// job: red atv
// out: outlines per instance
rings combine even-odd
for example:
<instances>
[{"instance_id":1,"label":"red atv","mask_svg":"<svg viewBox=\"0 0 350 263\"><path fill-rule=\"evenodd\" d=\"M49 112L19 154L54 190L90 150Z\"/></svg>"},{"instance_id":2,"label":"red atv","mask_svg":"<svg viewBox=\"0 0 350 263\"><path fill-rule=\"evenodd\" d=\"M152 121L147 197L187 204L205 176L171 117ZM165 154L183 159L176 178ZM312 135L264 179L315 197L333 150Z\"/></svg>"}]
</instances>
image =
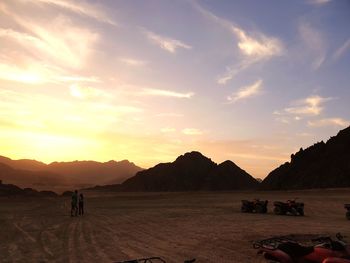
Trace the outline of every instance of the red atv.
<instances>
[{"instance_id":1,"label":"red atv","mask_svg":"<svg viewBox=\"0 0 350 263\"><path fill-rule=\"evenodd\" d=\"M258 241L253 244L253 248L258 249L258 254L262 254L268 262L293 263L350 263L350 246L345 243L342 236L338 233L336 236L338 240L334 240L329 237L320 237L312 240L312 242L317 243L310 246L304 246L293 240L286 238L274 238Z\"/></svg>"},{"instance_id":2,"label":"red atv","mask_svg":"<svg viewBox=\"0 0 350 263\"><path fill-rule=\"evenodd\" d=\"M346 216L347 219L350 220L350 204L346 204L345 203L344 208L347 209Z\"/></svg>"}]
</instances>

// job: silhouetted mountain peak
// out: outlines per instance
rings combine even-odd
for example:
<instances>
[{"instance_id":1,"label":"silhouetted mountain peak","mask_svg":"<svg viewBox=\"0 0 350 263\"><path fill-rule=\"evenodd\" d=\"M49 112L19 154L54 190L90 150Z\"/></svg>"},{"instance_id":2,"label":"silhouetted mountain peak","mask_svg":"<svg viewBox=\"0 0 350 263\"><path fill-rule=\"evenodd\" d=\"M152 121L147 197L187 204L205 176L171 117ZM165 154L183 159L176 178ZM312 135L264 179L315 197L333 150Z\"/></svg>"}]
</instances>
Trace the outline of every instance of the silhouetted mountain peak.
<instances>
[{"instance_id":1,"label":"silhouetted mountain peak","mask_svg":"<svg viewBox=\"0 0 350 263\"><path fill-rule=\"evenodd\" d=\"M184 162L212 162L210 158L208 158L201 153L197 151L190 151L192 152L188 152L183 155L180 155L175 161L175 163Z\"/></svg>"},{"instance_id":2,"label":"silhouetted mountain peak","mask_svg":"<svg viewBox=\"0 0 350 263\"><path fill-rule=\"evenodd\" d=\"M350 187L350 167L349 163L350 157L350 126L338 132L337 136L332 136L325 144L323 141L315 143L315 144L305 149L301 148L297 153L291 155L291 161L285 163L271 172L269 174L263 181L261 185L262 189L294 189L317 188Z\"/></svg>"},{"instance_id":3,"label":"silhouetted mountain peak","mask_svg":"<svg viewBox=\"0 0 350 263\"><path fill-rule=\"evenodd\" d=\"M230 160L227 160L219 164L219 166L226 167L235 167L239 168L234 162Z\"/></svg>"},{"instance_id":4,"label":"silhouetted mountain peak","mask_svg":"<svg viewBox=\"0 0 350 263\"><path fill-rule=\"evenodd\" d=\"M246 189L254 189L258 184L256 180L229 160L219 165L218 165L209 158L196 151L192 151L178 157L174 162L168 163L161 163L149 169L138 172L134 177L130 178L123 183L120 188L125 191L186 191L209 190L223 190Z\"/></svg>"}]
</instances>

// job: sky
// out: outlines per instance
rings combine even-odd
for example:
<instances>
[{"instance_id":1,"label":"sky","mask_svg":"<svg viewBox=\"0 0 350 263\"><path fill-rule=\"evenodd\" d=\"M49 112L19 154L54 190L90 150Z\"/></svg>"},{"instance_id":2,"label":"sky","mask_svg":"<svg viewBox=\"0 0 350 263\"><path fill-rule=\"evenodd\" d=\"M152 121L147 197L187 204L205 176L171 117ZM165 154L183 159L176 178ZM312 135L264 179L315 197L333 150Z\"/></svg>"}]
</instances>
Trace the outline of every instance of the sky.
<instances>
[{"instance_id":1,"label":"sky","mask_svg":"<svg viewBox=\"0 0 350 263\"><path fill-rule=\"evenodd\" d=\"M48 162L57 161L90 160L102 161L127 159L144 168L151 167L160 162L169 162L185 152L197 150L218 163L230 159L253 176L263 178L272 170L290 159L292 153L335 135L340 130L350 125L350 0L253 1L249 0L202 0L91 1L61 0L6 0L0 2L0 154L14 159L27 158Z\"/></svg>"}]
</instances>

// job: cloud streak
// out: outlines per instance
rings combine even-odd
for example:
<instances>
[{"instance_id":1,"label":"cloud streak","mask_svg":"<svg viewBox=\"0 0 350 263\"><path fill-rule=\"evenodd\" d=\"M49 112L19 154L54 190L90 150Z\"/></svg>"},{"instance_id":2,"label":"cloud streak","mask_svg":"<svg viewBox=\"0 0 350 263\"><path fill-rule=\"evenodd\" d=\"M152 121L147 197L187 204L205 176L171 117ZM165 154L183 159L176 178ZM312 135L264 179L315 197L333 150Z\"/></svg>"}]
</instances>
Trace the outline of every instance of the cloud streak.
<instances>
[{"instance_id":1,"label":"cloud streak","mask_svg":"<svg viewBox=\"0 0 350 263\"><path fill-rule=\"evenodd\" d=\"M326 127L330 126L333 127L337 127L344 128L350 125L350 121L346 120L342 118L325 118L327 119L323 119L312 121L308 121L308 126L313 127Z\"/></svg>"},{"instance_id":2,"label":"cloud streak","mask_svg":"<svg viewBox=\"0 0 350 263\"><path fill-rule=\"evenodd\" d=\"M313 95L301 100L299 100L293 103L295 105L284 109L285 112L291 114L298 115L315 116L320 115L324 108L323 104L328 101L333 99L329 97L327 98L316 95Z\"/></svg>"},{"instance_id":3,"label":"cloud streak","mask_svg":"<svg viewBox=\"0 0 350 263\"><path fill-rule=\"evenodd\" d=\"M350 37L348 40L343 43L343 45L342 45L334 52L333 57L334 60L337 60L347 52L350 48Z\"/></svg>"},{"instance_id":4,"label":"cloud streak","mask_svg":"<svg viewBox=\"0 0 350 263\"><path fill-rule=\"evenodd\" d=\"M159 35L153 32L144 30L144 32L147 37L150 41L158 46L162 49L174 54L179 48L186 49L192 49L192 46L188 45L181 41L176 39L172 39L164 36Z\"/></svg>"},{"instance_id":5,"label":"cloud streak","mask_svg":"<svg viewBox=\"0 0 350 263\"><path fill-rule=\"evenodd\" d=\"M228 101L234 103L240 100L255 96L261 92L263 80L257 80L256 82L250 85L243 87L236 92L229 96L227 98Z\"/></svg>"},{"instance_id":6,"label":"cloud streak","mask_svg":"<svg viewBox=\"0 0 350 263\"><path fill-rule=\"evenodd\" d=\"M193 5L196 10L200 12L203 16L212 21L213 21L229 31L238 41L237 43L237 47L243 57L239 60L241 61L232 66L226 68L226 72L220 76L217 80L217 84L225 84L236 76L237 74L251 66L261 61L270 59L270 58L284 54L285 50L284 46L281 40L275 37L271 37L266 35L261 32L247 32L237 25L227 20L217 16L205 9L196 2L194 2Z\"/></svg>"},{"instance_id":7,"label":"cloud streak","mask_svg":"<svg viewBox=\"0 0 350 263\"><path fill-rule=\"evenodd\" d=\"M141 60L130 58L121 58L120 61L126 65L131 66L143 66L147 64L149 62L142 60Z\"/></svg>"},{"instance_id":8,"label":"cloud streak","mask_svg":"<svg viewBox=\"0 0 350 263\"><path fill-rule=\"evenodd\" d=\"M186 135L193 136L198 135L202 135L203 133L203 132L197 129L193 128L186 128L182 130L182 133Z\"/></svg>"},{"instance_id":9,"label":"cloud streak","mask_svg":"<svg viewBox=\"0 0 350 263\"><path fill-rule=\"evenodd\" d=\"M53 18L44 24L37 18L33 16L20 16L9 7L5 5L1 7L1 11L11 20L22 27L21 31L8 28L0 28L0 36L7 41L3 44L10 48L12 40L21 46L21 50L22 54L29 54L37 60L41 60L41 63L48 64L57 64L61 66L75 69L82 68L92 52L95 45L99 38L99 34L77 24L73 23L71 19L61 14Z\"/></svg>"},{"instance_id":10,"label":"cloud streak","mask_svg":"<svg viewBox=\"0 0 350 263\"><path fill-rule=\"evenodd\" d=\"M299 25L299 26L298 30L301 38L307 48L313 57L312 67L315 71L316 70L321 67L324 62L326 58L326 42L320 31L317 30L310 25L310 23L304 22Z\"/></svg>"},{"instance_id":11,"label":"cloud streak","mask_svg":"<svg viewBox=\"0 0 350 263\"><path fill-rule=\"evenodd\" d=\"M80 99L88 99L100 97L109 97L109 95L105 92L99 89L91 87L86 86L82 86L78 84L73 84L69 86L70 92L70 94L74 97Z\"/></svg>"},{"instance_id":12,"label":"cloud streak","mask_svg":"<svg viewBox=\"0 0 350 263\"><path fill-rule=\"evenodd\" d=\"M80 2L79 4L74 1L70 0L71 1L57 0L35 0L33 1L28 1L38 4L45 4L57 6L61 8L66 9L77 14L84 15L91 18L98 20L98 21L110 24L116 26L117 24L109 18L107 14L98 8L97 6L89 4L85 2Z\"/></svg>"},{"instance_id":13,"label":"cloud streak","mask_svg":"<svg viewBox=\"0 0 350 263\"><path fill-rule=\"evenodd\" d=\"M308 1L310 4L317 5L323 5L328 3L332 1L330 0L310 0Z\"/></svg>"},{"instance_id":14,"label":"cloud streak","mask_svg":"<svg viewBox=\"0 0 350 263\"><path fill-rule=\"evenodd\" d=\"M183 93L166 90L158 89L145 88L140 94L142 95L151 96L158 96L167 97L182 98L186 98L188 99L190 98L195 94L192 92Z\"/></svg>"},{"instance_id":15,"label":"cloud streak","mask_svg":"<svg viewBox=\"0 0 350 263\"><path fill-rule=\"evenodd\" d=\"M283 51L283 46L280 40L274 37L268 37L262 33L258 33L255 37L251 36L246 32L242 29L236 26L232 26L232 32L235 34L239 41L238 41L237 45L240 50L244 55L252 58L255 60L259 60L271 58L271 57L281 55Z\"/></svg>"}]
</instances>

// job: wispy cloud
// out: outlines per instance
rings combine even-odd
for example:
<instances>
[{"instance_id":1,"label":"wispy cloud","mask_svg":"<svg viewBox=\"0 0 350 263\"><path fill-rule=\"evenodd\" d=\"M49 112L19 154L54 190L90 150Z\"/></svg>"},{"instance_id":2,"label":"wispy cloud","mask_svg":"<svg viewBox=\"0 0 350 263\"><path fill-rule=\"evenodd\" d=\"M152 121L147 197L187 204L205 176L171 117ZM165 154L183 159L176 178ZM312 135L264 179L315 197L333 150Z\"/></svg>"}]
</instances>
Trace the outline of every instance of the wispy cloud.
<instances>
[{"instance_id":1,"label":"wispy cloud","mask_svg":"<svg viewBox=\"0 0 350 263\"><path fill-rule=\"evenodd\" d=\"M176 39L172 39L164 36L162 36L150 31L144 30L145 35L147 36L149 40L150 40L161 48L171 53L176 53L177 49L181 48L184 49L192 49L192 46L188 45L181 41Z\"/></svg>"},{"instance_id":2,"label":"wispy cloud","mask_svg":"<svg viewBox=\"0 0 350 263\"><path fill-rule=\"evenodd\" d=\"M77 69L83 67L86 61L90 56L96 43L100 36L88 28L73 23L71 19L61 14L53 18L44 24L35 16L19 16L16 11L13 11L11 7L4 5L0 9L9 19L21 26L22 30L20 31L9 28L0 28L0 37L6 39L5 46L10 47L11 43L10 41L14 41L21 46L21 52L32 55L37 60L41 60L41 63L48 64L55 64L64 67Z\"/></svg>"},{"instance_id":3,"label":"wispy cloud","mask_svg":"<svg viewBox=\"0 0 350 263\"><path fill-rule=\"evenodd\" d=\"M161 129L161 132L164 133L172 133L176 131L176 129L171 127L165 127Z\"/></svg>"},{"instance_id":4,"label":"wispy cloud","mask_svg":"<svg viewBox=\"0 0 350 263\"><path fill-rule=\"evenodd\" d=\"M186 128L182 130L182 133L186 135L202 135L203 133L203 132L197 129L193 128Z\"/></svg>"},{"instance_id":5,"label":"wispy cloud","mask_svg":"<svg viewBox=\"0 0 350 263\"><path fill-rule=\"evenodd\" d=\"M6 55L0 54L0 79L12 81L29 84L59 83L70 83L74 82L93 83L100 83L102 82L98 77L94 76L87 76L71 75L63 69L57 66L44 63L36 60L25 55L17 54L13 57Z\"/></svg>"},{"instance_id":6,"label":"wispy cloud","mask_svg":"<svg viewBox=\"0 0 350 263\"><path fill-rule=\"evenodd\" d=\"M322 35L320 31L319 31L310 25L312 24L306 22L302 22L299 26L299 33L304 44L312 55L313 57L312 67L315 71L316 70L324 63L326 56L326 41Z\"/></svg>"},{"instance_id":7,"label":"wispy cloud","mask_svg":"<svg viewBox=\"0 0 350 263\"><path fill-rule=\"evenodd\" d=\"M350 121L346 120L342 118L324 118L326 119L322 119L313 121L308 121L308 126L313 127L324 127L328 126L337 127L346 127L350 125Z\"/></svg>"},{"instance_id":8,"label":"wispy cloud","mask_svg":"<svg viewBox=\"0 0 350 263\"><path fill-rule=\"evenodd\" d=\"M44 66L36 64L32 64L24 66L24 67L19 65L4 63L0 63L0 79L12 81L29 84L41 84L52 81L50 76L54 73L50 69Z\"/></svg>"},{"instance_id":9,"label":"wispy cloud","mask_svg":"<svg viewBox=\"0 0 350 263\"><path fill-rule=\"evenodd\" d=\"M239 63L233 66L227 68L226 72L221 76L217 80L218 84L226 84L230 80L235 77L235 75L256 63L265 60L267 60L275 56L279 56L283 54L284 50L282 42L278 39L273 37L268 37L261 33L255 33L254 37L249 35L242 29L236 26L231 25L231 30L238 39L237 46L244 57Z\"/></svg>"},{"instance_id":10,"label":"wispy cloud","mask_svg":"<svg viewBox=\"0 0 350 263\"><path fill-rule=\"evenodd\" d=\"M281 55L283 51L283 46L280 40L274 37L268 37L261 33L257 33L254 37L249 35L242 29L236 26L232 26L232 30L238 39L239 40L237 44L238 47L243 54L249 57L251 57L255 60L260 60L270 58L276 56Z\"/></svg>"},{"instance_id":11,"label":"wispy cloud","mask_svg":"<svg viewBox=\"0 0 350 263\"><path fill-rule=\"evenodd\" d=\"M142 92L140 92L141 95L154 96L172 97L179 98L190 98L195 94L192 92L182 93L173 91L158 89L145 88Z\"/></svg>"},{"instance_id":12,"label":"wispy cloud","mask_svg":"<svg viewBox=\"0 0 350 263\"><path fill-rule=\"evenodd\" d=\"M220 84L225 84L232 79L238 74L242 71L246 69L253 64L254 64L253 61L249 60L244 60L239 63L235 65L226 67L226 72L217 78L217 83Z\"/></svg>"},{"instance_id":13,"label":"wispy cloud","mask_svg":"<svg viewBox=\"0 0 350 263\"><path fill-rule=\"evenodd\" d=\"M334 53L333 55L333 59L337 60L338 59L350 49L350 38L342 44Z\"/></svg>"},{"instance_id":14,"label":"wispy cloud","mask_svg":"<svg viewBox=\"0 0 350 263\"><path fill-rule=\"evenodd\" d=\"M225 84L240 72L260 61L267 60L273 57L282 55L285 51L284 46L281 40L275 37L268 36L260 32L247 32L237 25L228 20L217 16L211 12L207 10L201 6L196 2L194 2L193 5L203 16L212 21L218 24L222 27L227 29L232 35L238 39L237 46L243 57L240 61L234 65L226 68L226 72L220 76L217 80L217 84Z\"/></svg>"},{"instance_id":15,"label":"wispy cloud","mask_svg":"<svg viewBox=\"0 0 350 263\"><path fill-rule=\"evenodd\" d=\"M256 82L252 84L241 88L236 92L231 95L232 96L227 97L228 101L233 102L233 103L238 101L239 100L245 99L250 97L255 96L261 92L262 85L263 81L261 80L257 80Z\"/></svg>"},{"instance_id":16,"label":"wispy cloud","mask_svg":"<svg viewBox=\"0 0 350 263\"><path fill-rule=\"evenodd\" d=\"M59 76L56 78L58 81L67 82L85 82L100 83L101 81L98 77L94 76Z\"/></svg>"},{"instance_id":17,"label":"wispy cloud","mask_svg":"<svg viewBox=\"0 0 350 263\"><path fill-rule=\"evenodd\" d=\"M322 97L318 95L312 95L312 96L292 102L289 107L287 107L280 111L276 111L272 114L276 115L275 120L283 123L288 124L294 121L299 121L303 119L321 115L324 109L324 104L328 101L334 99L330 97Z\"/></svg>"},{"instance_id":18,"label":"wispy cloud","mask_svg":"<svg viewBox=\"0 0 350 263\"><path fill-rule=\"evenodd\" d=\"M323 5L328 3L332 1L330 0L308 0L308 3L315 5Z\"/></svg>"},{"instance_id":19,"label":"wispy cloud","mask_svg":"<svg viewBox=\"0 0 350 263\"><path fill-rule=\"evenodd\" d=\"M328 101L333 99L329 97L327 98L316 95L314 95L298 101L297 101L293 103L292 102L293 106L285 108L284 111L287 113L297 115L304 115L315 116L320 115L324 108L323 104Z\"/></svg>"},{"instance_id":20,"label":"wispy cloud","mask_svg":"<svg viewBox=\"0 0 350 263\"><path fill-rule=\"evenodd\" d=\"M70 92L70 93L73 97L81 99L87 99L99 97L108 97L109 95L105 92L99 89L91 87L86 86L82 86L78 84L73 84L69 86Z\"/></svg>"},{"instance_id":21,"label":"wispy cloud","mask_svg":"<svg viewBox=\"0 0 350 263\"><path fill-rule=\"evenodd\" d=\"M112 25L116 25L116 23L109 18L108 15L97 6L96 5L92 5L86 2L81 2L77 3L77 2L71 0L67 1L61 0L32 0L34 1L27 0L30 2L37 4L47 4L57 6L61 8L63 8L75 13L87 16L91 18L93 18L101 22L107 23Z\"/></svg>"},{"instance_id":22,"label":"wispy cloud","mask_svg":"<svg viewBox=\"0 0 350 263\"><path fill-rule=\"evenodd\" d=\"M181 117L185 116L182 114L174 113L168 112L170 113L161 113L155 115L158 117Z\"/></svg>"},{"instance_id":23,"label":"wispy cloud","mask_svg":"<svg viewBox=\"0 0 350 263\"><path fill-rule=\"evenodd\" d=\"M147 64L149 62L142 60L141 60L130 58L121 58L120 61L129 66L143 66Z\"/></svg>"}]
</instances>

